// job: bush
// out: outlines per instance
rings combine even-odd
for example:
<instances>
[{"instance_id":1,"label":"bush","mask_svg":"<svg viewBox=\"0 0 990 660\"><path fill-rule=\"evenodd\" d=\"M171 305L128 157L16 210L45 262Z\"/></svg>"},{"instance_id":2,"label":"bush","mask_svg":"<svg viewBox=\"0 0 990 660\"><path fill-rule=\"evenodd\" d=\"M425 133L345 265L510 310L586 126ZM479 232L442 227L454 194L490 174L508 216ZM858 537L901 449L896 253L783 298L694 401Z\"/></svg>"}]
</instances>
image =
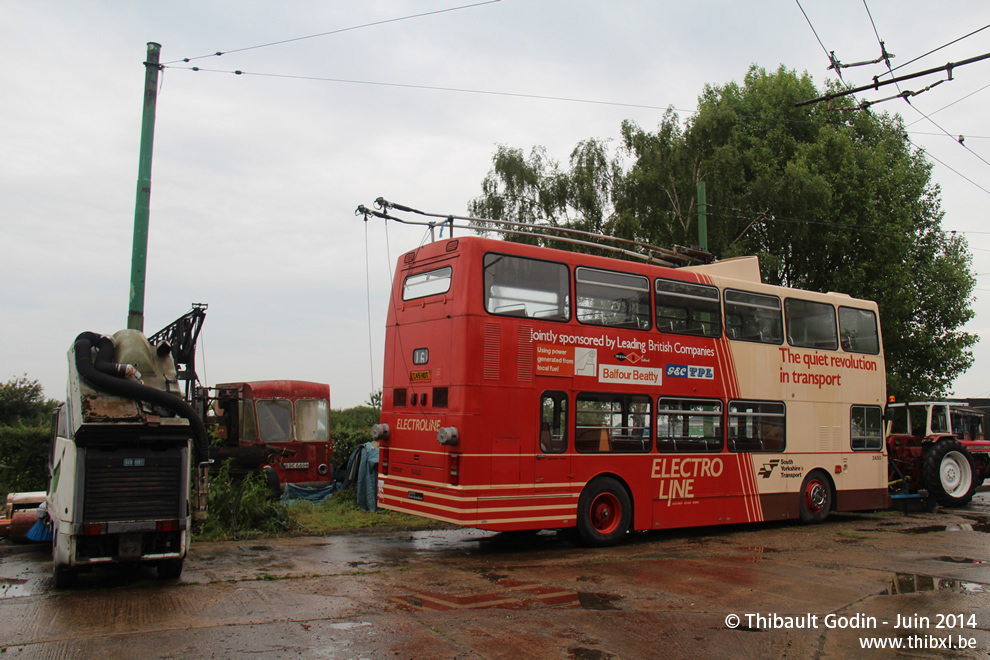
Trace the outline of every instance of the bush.
<instances>
[{"instance_id":1,"label":"bush","mask_svg":"<svg viewBox=\"0 0 990 660\"><path fill-rule=\"evenodd\" d=\"M209 510L207 520L200 525L197 532L198 536L216 540L232 538L238 541L243 533L266 535L273 535L287 530L287 515L285 509L275 497L269 488L265 477L260 471L237 477L230 474L231 459L227 459L210 479Z\"/></svg>"},{"instance_id":2,"label":"bush","mask_svg":"<svg viewBox=\"0 0 990 660\"><path fill-rule=\"evenodd\" d=\"M42 387L37 380L31 380L25 375L12 378L5 383L0 384L0 467L0 491L5 499L6 493L45 490L48 482L47 464L52 412L58 405L58 401L45 399Z\"/></svg>"},{"instance_id":3,"label":"bush","mask_svg":"<svg viewBox=\"0 0 990 660\"><path fill-rule=\"evenodd\" d=\"M345 467L352 451L359 445L371 440L371 426L379 422L380 416L380 409L368 406L359 406L353 408L333 411L331 415L331 428L333 440L333 449L332 462L334 466Z\"/></svg>"},{"instance_id":4,"label":"bush","mask_svg":"<svg viewBox=\"0 0 990 660\"><path fill-rule=\"evenodd\" d=\"M50 424L31 426L20 425L12 426L0 426L0 482L0 491L3 495L1 502L6 501L6 494L12 492L38 491L46 489L48 480L47 461L49 442Z\"/></svg>"}]
</instances>

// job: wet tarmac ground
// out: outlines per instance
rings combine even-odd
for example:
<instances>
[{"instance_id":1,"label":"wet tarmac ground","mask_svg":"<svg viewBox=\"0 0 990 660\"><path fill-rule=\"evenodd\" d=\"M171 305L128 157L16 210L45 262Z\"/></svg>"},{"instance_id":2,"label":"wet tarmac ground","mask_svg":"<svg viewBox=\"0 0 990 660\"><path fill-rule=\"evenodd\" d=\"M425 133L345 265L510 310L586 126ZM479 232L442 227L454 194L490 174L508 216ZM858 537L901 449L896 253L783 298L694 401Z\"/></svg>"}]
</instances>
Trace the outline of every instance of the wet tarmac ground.
<instances>
[{"instance_id":1,"label":"wet tarmac ground","mask_svg":"<svg viewBox=\"0 0 990 660\"><path fill-rule=\"evenodd\" d=\"M602 549L581 548L563 534L496 534L469 529L392 534L361 534L194 545L181 579L163 582L149 568L119 568L82 574L75 589L54 590L47 547L0 542L0 658L226 658L240 656L271 658L567 658L582 660L617 658L918 658L939 657L990 658L990 494L982 491L967 508L921 513L834 514L822 525L774 523L637 534L619 546ZM900 644L900 650L864 650L864 644Z\"/></svg>"}]
</instances>

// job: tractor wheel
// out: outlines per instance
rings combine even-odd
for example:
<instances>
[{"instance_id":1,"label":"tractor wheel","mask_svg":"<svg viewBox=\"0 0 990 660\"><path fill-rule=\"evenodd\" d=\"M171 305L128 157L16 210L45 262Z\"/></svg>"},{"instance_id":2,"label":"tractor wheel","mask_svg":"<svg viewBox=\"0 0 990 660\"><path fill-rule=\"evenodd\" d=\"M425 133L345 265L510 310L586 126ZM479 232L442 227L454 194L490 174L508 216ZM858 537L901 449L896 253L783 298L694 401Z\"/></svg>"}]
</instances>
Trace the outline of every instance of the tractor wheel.
<instances>
[{"instance_id":1,"label":"tractor wheel","mask_svg":"<svg viewBox=\"0 0 990 660\"><path fill-rule=\"evenodd\" d=\"M581 494L579 501L577 527L583 541L588 545L601 546L613 544L622 539L630 527L631 517L631 501L624 487L612 478L602 477L589 484Z\"/></svg>"},{"instance_id":2,"label":"tractor wheel","mask_svg":"<svg viewBox=\"0 0 990 660\"><path fill-rule=\"evenodd\" d=\"M800 494L799 510L801 520L806 523L820 523L826 519L831 508L833 497L830 483L826 475L820 470L814 470L807 475L802 484Z\"/></svg>"},{"instance_id":3,"label":"tractor wheel","mask_svg":"<svg viewBox=\"0 0 990 660\"><path fill-rule=\"evenodd\" d=\"M923 460L922 475L924 485L940 505L947 507L963 507L970 502L978 484L974 478L975 471L973 459L969 453L957 440L943 439L936 442L928 448Z\"/></svg>"}]
</instances>

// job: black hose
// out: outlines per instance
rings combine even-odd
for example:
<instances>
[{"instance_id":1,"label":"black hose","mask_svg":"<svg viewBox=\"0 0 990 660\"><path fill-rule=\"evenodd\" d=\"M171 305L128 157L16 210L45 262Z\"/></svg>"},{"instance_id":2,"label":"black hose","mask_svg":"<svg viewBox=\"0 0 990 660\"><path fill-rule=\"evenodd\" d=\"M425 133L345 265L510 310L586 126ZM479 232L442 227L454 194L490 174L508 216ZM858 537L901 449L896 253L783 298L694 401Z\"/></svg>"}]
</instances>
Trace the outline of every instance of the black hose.
<instances>
[{"instance_id":1,"label":"black hose","mask_svg":"<svg viewBox=\"0 0 990 660\"><path fill-rule=\"evenodd\" d=\"M115 344L110 337L91 332L84 332L77 336L74 346L77 371L82 379L99 391L129 399L157 404L188 420L194 437L194 447L197 463L206 462L209 457L209 445L205 425L193 407L185 401L170 393L132 381L124 379L129 365L114 364L113 357ZM98 350L95 362L92 357L92 350L94 345Z\"/></svg>"}]
</instances>

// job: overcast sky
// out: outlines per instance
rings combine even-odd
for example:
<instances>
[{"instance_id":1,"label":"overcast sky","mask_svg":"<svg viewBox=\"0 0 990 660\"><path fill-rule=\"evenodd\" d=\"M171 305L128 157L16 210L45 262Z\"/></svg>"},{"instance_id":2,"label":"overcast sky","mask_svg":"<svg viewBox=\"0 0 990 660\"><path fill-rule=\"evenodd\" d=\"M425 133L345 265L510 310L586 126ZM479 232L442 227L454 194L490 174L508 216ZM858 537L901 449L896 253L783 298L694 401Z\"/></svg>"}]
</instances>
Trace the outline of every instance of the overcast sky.
<instances>
[{"instance_id":1,"label":"overcast sky","mask_svg":"<svg viewBox=\"0 0 990 660\"><path fill-rule=\"evenodd\" d=\"M201 301L209 305L201 342L199 373L208 382L285 378L330 382L333 408L356 406L381 386L385 313L393 261L424 239L423 229L363 222L353 211L380 196L430 212L464 214L468 200L478 195L498 143L525 149L541 144L561 163L581 139L617 139L624 118L655 129L668 105L689 118L705 85L741 81L751 64L808 71L820 88L830 77L826 49L845 62L872 60L881 53L876 31L899 65L990 24L990 2L829 1L796 1L712 2L506 0L403 20L393 19L471 5L469 0L382 1L300 0L289 3L211 0L50 2L4 0L0 10L0 382L25 373L41 381L49 397L64 398L67 350L78 333L89 330L110 334L126 326L146 42L160 42L163 63L154 148L144 330L154 333ZM881 106L909 123L910 139L930 154L941 193L945 229L966 233L978 278L972 331L983 335L973 368L954 384L958 396L987 396L990 353L990 227L984 221L990 198L990 60L955 69L954 79L912 100L938 127L900 99ZM897 71L901 75L990 52L989 28ZM863 85L885 70L880 65L845 71L845 81ZM381 24L260 48L252 47L375 23ZM901 87L918 90L946 76L933 76ZM533 96L604 102L595 103L542 99ZM885 90L858 98L890 96Z\"/></svg>"}]
</instances>

